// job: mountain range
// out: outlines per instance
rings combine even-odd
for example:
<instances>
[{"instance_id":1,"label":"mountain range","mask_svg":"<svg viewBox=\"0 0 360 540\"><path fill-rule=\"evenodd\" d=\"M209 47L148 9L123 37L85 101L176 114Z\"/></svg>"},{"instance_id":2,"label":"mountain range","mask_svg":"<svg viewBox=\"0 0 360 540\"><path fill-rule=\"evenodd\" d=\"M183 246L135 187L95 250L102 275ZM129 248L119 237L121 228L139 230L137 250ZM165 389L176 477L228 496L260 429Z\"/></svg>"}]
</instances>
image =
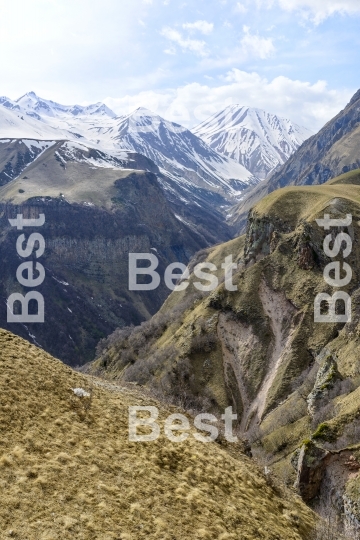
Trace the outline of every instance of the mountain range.
<instances>
[{"instance_id":1,"label":"mountain range","mask_svg":"<svg viewBox=\"0 0 360 540\"><path fill-rule=\"evenodd\" d=\"M281 119L264 111L237 106L228 108L191 131L173 122L168 121L144 108L140 108L127 115L118 116L103 103L84 106L75 105L66 106L39 97L32 91L14 101L6 97L0 98L0 138L63 139L78 141L116 156L125 150L142 154L154 161L164 175L172 180L172 188L164 181L164 189L174 190L174 183L181 192L181 196L191 199L196 188L219 197L226 203L239 197L244 189L255 185L279 164L284 162L311 133L288 120Z\"/></svg>"},{"instance_id":2,"label":"mountain range","mask_svg":"<svg viewBox=\"0 0 360 540\"><path fill-rule=\"evenodd\" d=\"M16 138L47 139L77 141L115 156L122 155L124 151L137 152L153 160L163 173L179 186L180 190L186 190L190 199L196 187L208 193L220 194L224 201L233 200L244 189L260 180L237 162L213 150L202 140L180 125L167 121L143 108L137 109L130 114L117 117L112 111L103 104L99 103L85 107L77 106L65 106L40 98L32 91L15 101L4 97L0 99L0 138ZM163 187L170 189L165 182Z\"/></svg>"}]
</instances>

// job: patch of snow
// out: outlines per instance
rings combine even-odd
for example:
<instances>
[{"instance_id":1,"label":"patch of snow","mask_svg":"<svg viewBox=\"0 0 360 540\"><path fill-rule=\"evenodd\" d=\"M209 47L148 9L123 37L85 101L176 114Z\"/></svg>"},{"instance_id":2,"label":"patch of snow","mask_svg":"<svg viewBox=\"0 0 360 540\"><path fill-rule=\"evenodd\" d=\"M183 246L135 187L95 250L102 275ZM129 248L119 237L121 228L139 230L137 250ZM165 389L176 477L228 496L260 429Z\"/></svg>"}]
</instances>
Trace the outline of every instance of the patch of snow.
<instances>
[{"instance_id":1,"label":"patch of snow","mask_svg":"<svg viewBox=\"0 0 360 540\"><path fill-rule=\"evenodd\" d=\"M69 283L68 283L64 281L62 281L58 279L54 276L51 277L60 284L67 286L69 286Z\"/></svg>"}]
</instances>

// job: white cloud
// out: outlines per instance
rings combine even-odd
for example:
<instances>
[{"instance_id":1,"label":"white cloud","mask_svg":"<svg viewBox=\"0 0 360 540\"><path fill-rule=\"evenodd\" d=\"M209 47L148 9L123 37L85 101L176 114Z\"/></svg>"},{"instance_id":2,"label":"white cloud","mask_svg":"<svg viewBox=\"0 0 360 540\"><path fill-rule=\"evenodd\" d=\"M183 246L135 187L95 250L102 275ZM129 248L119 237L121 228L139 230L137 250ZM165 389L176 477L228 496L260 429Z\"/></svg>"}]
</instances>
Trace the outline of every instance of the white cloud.
<instances>
[{"instance_id":1,"label":"white cloud","mask_svg":"<svg viewBox=\"0 0 360 540\"><path fill-rule=\"evenodd\" d=\"M164 49L164 53L170 55L176 55L176 51L175 47L170 47L166 49Z\"/></svg>"},{"instance_id":2,"label":"white cloud","mask_svg":"<svg viewBox=\"0 0 360 540\"><path fill-rule=\"evenodd\" d=\"M249 27L243 26L244 35L241 41L241 45L242 53L247 56L254 57L258 57L262 59L265 59L273 55L275 48L271 38L264 38L256 34L251 34Z\"/></svg>"},{"instance_id":3,"label":"white cloud","mask_svg":"<svg viewBox=\"0 0 360 540\"><path fill-rule=\"evenodd\" d=\"M238 1L235 7L235 10L236 12L244 14L247 13L248 10L246 6L239 2Z\"/></svg>"},{"instance_id":4,"label":"white cloud","mask_svg":"<svg viewBox=\"0 0 360 540\"><path fill-rule=\"evenodd\" d=\"M360 12L360 4L359 0L257 0L258 6L270 7L276 3L283 9L287 11L301 11L304 17L312 20L317 25L327 18L337 13L345 15L352 15Z\"/></svg>"},{"instance_id":5,"label":"white cloud","mask_svg":"<svg viewBox=\"0 0 360 540\"><path fill-rule=\"evenodd\" d=\"M214 25L213 23L210 23L204 20L200 20L193 23L186 23L182 25L183 28L192 31L198 31L206 35L210 34L213 31Z\"/></svg>"},{"instance_id":6,"label":"white cloud","mask_svg":"<svg viewBox=\"0 0 360 540\"><path fill-rule=\"evenodd\" d=\"M350 90L329 90L325 81L319 81L313 84L305 81L293 80L283 76L269 80L256 73L248 73L237 69L233 69L227 73L222 84L214 87L198 83L192 83L176 89L170 89L163 92L149 91L127 96L120 98L106 98L105 103L119 114L126 114L140 106L146 107L164 117L187 127L193 126L215 113L232 104L247 105L253 107L257 107L290 119L314 131L319 129L343 108L354 92Z\"/></svg>"},{"instance_id":7,"label":"white cloud","mask_svg":"<svg viewBox=\"0 0 360 540\"><path fill-rule=\"evenodd\" d=\"M169 27L162 28L161 34L170 41L180 46L184 51L187 50L195 53L200 56L206 56L208 53L206 47L206 42L194 39L186 38L178 31L174 29Z\"/></svg>"}]
</instances>

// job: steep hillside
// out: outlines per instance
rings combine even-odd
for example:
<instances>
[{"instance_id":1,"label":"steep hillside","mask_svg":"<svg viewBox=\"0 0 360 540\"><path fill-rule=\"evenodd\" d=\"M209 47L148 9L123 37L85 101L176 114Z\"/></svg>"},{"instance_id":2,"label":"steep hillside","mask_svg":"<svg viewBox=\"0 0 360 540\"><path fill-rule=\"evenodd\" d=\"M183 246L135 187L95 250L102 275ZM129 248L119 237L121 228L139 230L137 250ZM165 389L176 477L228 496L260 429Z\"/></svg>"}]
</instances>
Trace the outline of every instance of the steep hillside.
<instances>
[{"instance_id":1,"label":"steep hillside","mask_svg":"<svg viewBox=\"0 0 360 540\"><path fill-rule=\"evenodd\" d=\"M25 139L0 139L0 185L11 184L1 191L0 202L22 203L32 197L43 195L57 198L61 192L68 201L89 205L93 204L108 208L113 204L114 189L110 190L113 183L120 175L128 175L131 170L143 170L155 173L171 208L181 222L203 236L208 244L223 241L231 237L232 232L226 222L223 209L219 205L224 202L223 197L217 193L197 187L184 180L180 182L162 174L155 163L143 155L128 151L117 152L117 156L102 151L79 142L63 141L49 141Z\"/></svg>"},{"instance_id":2,"label":"steep hillside","mask_svg":"<svg viewBox=\"0 0 360 540\"><path fill-rule=\"evenodd\" d=\"M173 407L164 407L141 391L107 384L75 372L47 354L10 333L0 330L0 383L2 396L0 410L0 479L2 490L0 513L1 537L34 540L111 540L163 540L230 539L298 540L307 538L314 523L314 516L297 497L288 495L286 499L272 489L252 461L242 454L215 442L207 444L198 441L190 434L185 442L171 442L164 436L164 419L178 410ZM149 443L130 442L128 436L128 406L158 406L161 431L159 439ZM76 388L91 393L91 397L80 397L73 392Z\"/></svg>"},{"instance_id":3,"label":"steep hillside","mask_svg":"<svg viewBox=\"0 0 360 540\"><path fill-rule=\"evenodd\" d=\"M293 123L288 119L280 118L263 110L237 105L231 105L203 122L192 130L194 134L201 138L214 150L239 162L256 176L262 179L266 178L278 166L284 164L297 149L312 133L305 128Z\"/></svg>"},{"instance_id":4,"label":"steep hillside","mask_svg":"<svg viewBox=\"0 0 360 540\"><path fill-rule=\"evenodd\" d=\"M360 138L360 89L353 97L347 106L335 118L330 121L315 135L306 140L301 146L280 169L276 170L270 178L260 184L244 196L243 200L237 205L232 213L232 222L238 229L243 231L248 211L264 196L279 188L294 185L314 185L321 184L343 173L359 168L360 164L359 150Z\"/></svg>"},{"instance_id":5,"label":"steep hillside","mask_svg":"<svg viewBox=\"0 0 360 540\"><path fill-rule=\"evenodd\" d=\"M357 489L360 466L360 373L358 360L360 351L359 286L360 230L360 171L354 171L321 186L291 187L274 192L257 204L250 213L246 235L207 251L191 263L191 267L203 259L216 265L221 282L213 292L201 293L194 288L195 276L191 276L191 283L186 291L172 293L158 314L140 328L116 333L99 347L99 358L91 368L106 378L138 382L151 387L159 395L196 410L217 411L232 403L239 416L239 429L250 441L254 455L289 485L295 482L301 495L321 512L333 511L343 518L342 527L360 529L360 498ZM345 323L320 323L314 321L314 301L318 293L333 294L334 289L324 281L324 268L331 260L323 251L323 240L328 233L315 222L326 214L339 219L352 214L352 224L333 229L332 238L341 230L352 238L352 250L346 259L352 270L352 280L340 290L348 292L352 299L352 321ZM226 291L221 264L229 254L239 265L233 279L238 291Z\"/></svg>"},{"instance_id":6,"label":"steep hillside","mask_svg":"<svg viewBox=\"0 0 360 540\"><path fill-rule=\"evenodd\" d=\"M0 266L2 278L0 286L0 325L40 345L46 350L72 365L78 365L94 357L96 343L119 326L139 323L157 311L169 293L163 281L155 291L129 291L128 256L130 252L156 253L159 260L159 271L162 276L168 263L178 261L186 263L195 252L222 237L229 238L229 232L215 211L207 214L199 208L193 215L200 221L196 226L187 220L187 212L192 210L168 202L157 177L158 169L150 160L137 154L125 153L122 160L78 143L59 141L36 153L35 141L13 142L0 144L11 165L7 170L19 170L27 159L32 160L19 176L0 188ZM20 232L10 226L8 219L16 217L17 213L35 217L44 212L46 221L41 229L29 228L26 233L39 232L44 236L46 247L41 262L46 270L45 282L38 288L45 298L45 324L29 324L7 323L6 305L9 294L26 290L17 282L16 273L21 260L16 251L16 242ZM29 155L21 154L30 146Z\"/></svg>"},{"instance_id":7,"label":"steep hillside","mask_svg":"<svg viewBox=\"0 0 360 540\"><path fill-rule=\"evenodd\" d=\"M19 176L25 169L29 165L35 161L45 150L54 146L55 141L47 141L27 139L18 139L14 140L6 139L0 139L0 186L3 186Z\"/></svg>"}]
</instances>

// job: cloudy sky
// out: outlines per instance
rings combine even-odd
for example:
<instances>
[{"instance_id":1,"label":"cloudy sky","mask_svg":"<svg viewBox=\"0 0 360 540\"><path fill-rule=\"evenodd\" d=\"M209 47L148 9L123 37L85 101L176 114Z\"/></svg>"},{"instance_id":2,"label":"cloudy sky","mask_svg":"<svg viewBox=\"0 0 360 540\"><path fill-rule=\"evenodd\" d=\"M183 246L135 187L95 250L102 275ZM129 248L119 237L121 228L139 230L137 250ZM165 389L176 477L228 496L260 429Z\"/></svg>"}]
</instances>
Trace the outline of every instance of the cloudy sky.
<instances>
[{"instance_id":1,"label":"cloudy sky","mask_svg":"<svg viewBox=\"0 0 360 540\"><path fill-rule=\"evenodd\" d=\"M291 119L315 131L345 106L351 96L360 86L360 0L188 0L13 0L2 4L0 22L0 60L1 86L0 93L13 99L31 90L45 98L68 104L104 101L118 113L126 113L140 106L149 108L167 118L190 127L228 105L237 103L261 108Z\"/></svg>"}]
</instances>

